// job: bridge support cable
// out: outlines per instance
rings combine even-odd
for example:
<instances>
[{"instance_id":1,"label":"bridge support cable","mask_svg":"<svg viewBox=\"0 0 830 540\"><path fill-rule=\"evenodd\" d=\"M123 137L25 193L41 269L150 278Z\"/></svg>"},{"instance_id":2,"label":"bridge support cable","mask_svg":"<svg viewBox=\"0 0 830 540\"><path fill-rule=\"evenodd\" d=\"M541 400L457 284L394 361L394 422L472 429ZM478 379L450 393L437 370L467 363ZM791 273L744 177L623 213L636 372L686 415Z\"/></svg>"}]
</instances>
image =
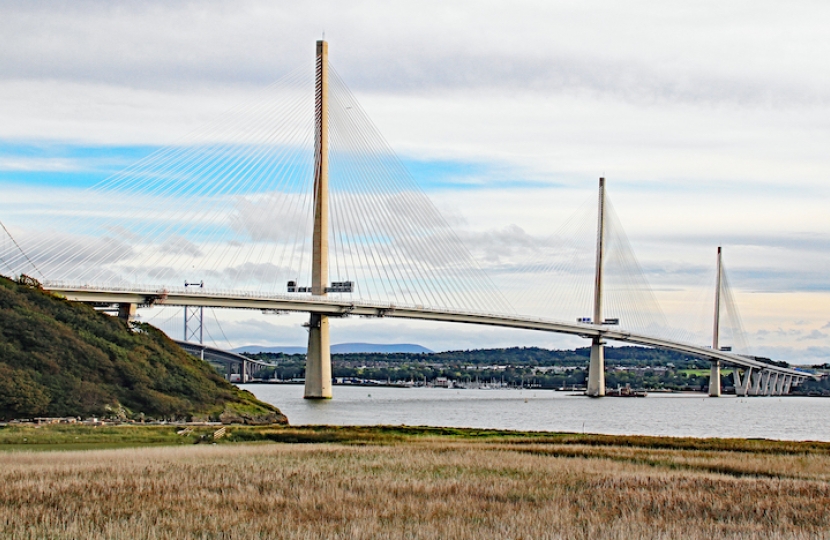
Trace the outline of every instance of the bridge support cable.
<instances>
[{"instance_id":1,"label":"bridge support cable","mask_svg":"<svg viewBox=\"0 0 830 540\"><path fill-rule=\"evenodd\" d=\"M335 98L334 133L336 149L333 156L338 165L338 177L343 186L334 195L334 204L337 214L344 217L336 223L338 243L345 241L352 254L357 254L357 264L352 262L353 274L358 285L365 283L371 298L379 300L384 299L411 305L446 305L451 302L444 296L438 296L418 274L402 245L407 239L402 238L393 213L389 209L388 198L376 186L377 164L367 164L365 154L354 150L356 134L346 120L340 120L344 110L354 110L354 106L345 107L347 101ZM370 285L374 285L375 294L371 293ZM361 259L367 263L360 264Z\"/></svg>"},{"instance_id":2,"label":"bridge support cable","mask_svg":"<svg viewBox=\"0 0 830 540\"><path fill-rule=\"evenodd\" d=\"M357 285L368 281L378 283L372 290L386 294L385 298L372 299L440 307L450 306L469 310L501 313L512 312L512 308L491 281L480 269L452 228L418 186L342 80L331 68L332 161L332 213L338 217L333 224L342 229L334 232L335 242L348 242L342 249L358 260L382 262L374 267L357 266L358 273L352 270Z\"/></svg>"},{"instance_id":3,"label":"bridge support cable","mask_svg":"<svg viewBox=\"0 0 830 540\"><path fill-rule=\"evenodd\" d=\"M605 271L606 275L606 301L607 305L606 316L618 320L621 326L630 330L673 338L673 333L646 277L645 273L636 256L609 196L606 205L608 236L607 259Z\"/></svg>"},{"instance_id":4,"label":"bridge support cable","mask_svg":"<svg viewBox=\"0 0 830 540\"><path fill-rule=\"evenodd\" d=\"M6 236L11 242L14 248L10 249L4 243L2 252L0 252L0 261L9 269L11 273L9 277L14 277L14 274L23 272L16 272L13 266L12 267L13 262L7 262L8 254L11 253L15 255L19 253L37 274L44 280L45 276L30 258L15 239L2 221L0 221L0 228L1 226ZM12 250L16 249L16 253Z\"/></svg>"},{"instance_id":5,"label":"bridge support cable","mask_svg":"<svg viewBox=\"0 0 830 540\"><path fill-rule=\"evenodd\" d=\"M533 248L536 253L535 259L528 263L508 266L502 273L506 278L500 285L507 290L522 285L512 299L520 312L555 319L572 321L590 315L585 306L591 306L593 301L592 279L595 271L595 254L591 248L596 244L596 197L592 196L586 200L549 236L540 240Z\"/></svg>"},{"instance_id":6,"label":"bridge support cable","mask_svg":"<svg viewBox=\"0 0 830 540\"><path fill-rule=\"evenodd\" d=\"M545 244L540 243L541 263L520 267L510 273L510 277L523 282L535 281L516 302L526 312L535 310L534 302L546 309L542 316L561 320L590 319L592 323L597 324L587 306L593 306L593 289L590 285L596 269L596 252L587 247L597 242L597 228L596 199L589 208L579 208ZM669 339L695 343L694 335L670 324L656 297L643 268L639 263L610 196L605 192L604 217L605 234L603 268L603 317L628 330L656 335Z\"/></svg>"},{"instance_id":7,"label":"bridge support cable","mask_svg":"<svg viewBox=\"0 0 830 540\"><path fill-rule=\"evenodd\" d=\"M229 349L233 349L234 347L233 343L229 340L216 314L216 310L211 307L210 311L214 321L222 336L224 340L228 345ZM216 347L220 348L217 341L212 337L208 331L208 327L205 325L205 330Z\"/></svg>"},{"instance_id":8,"label":"bridge support cable","mask_svg":"<svg viewBox=\"0 0 830 540\"><path fill-rule=\"evenodd\" d=\"M180 279L180 268L193 266L193 262L218 272L227 287L241 269L229 268L235 260L244 260L242 267L257 265L279 246L284 245L285 231L309 221L298 217L297 213L310 215L310 205L301 204L307 189L301 189L300 174L312 155L302 150L311 145L310 112L311 93L293 91L292 85L302 78L295 75L287 81L288 88L277 88L286 100L243 109L242 120L225 117L218 131L197 132L175 149L158 153L105 184L103 190L90 189L89 199L118 201L118 211L92 212L83 217L81 224L61 221L61 230L75 234L71 242L66 242L66 234L52 235L56 247L44 248L41 254L51 258L45 273L53 278L101 282L116 276L132 282L151 276L150 281ZM280 201L291 203L287 209L277 213L279 227L262 227L263 218L256 211ZM105 241L92 240L88 248L78 249L85 238L83 232L103 232ZM296 266L297 255L294 265L269 261L268 284L275 283L273 268ZM279 229L280 242L266 242L263 237L275 236L274 230ZM274 197L274 192L282 192L286 196Z\"/></svg>"},{"instance_id":9,"label":"bridge support cable","mask_svg":"<svg viewBox=\"0 0 830 540\"><path fill-rule=\"evenodd\" d=\"M748 343L737 303L732 290L726 265L722 263L720 278L721 283L720 292L722 314L726 314L726 320L727 324L724 328L723 321L720 324L720 334L723 335L724 329L731 340L731 346L733 351L745 354L752 354L752 351Z\"/></svg>"},{"instance_id":10,"label":"bridge support cable","mask_svg":"<svg viewBox=\"0 0 830 540\"><path fill-rule=\"evenodd\" d=\"M33 247L32 260L51 281L117 286L178 282L186 270L199 269L215 288L284 292L285 283L291 279L307 287L312 268L313 193L307 180L319 165L313 162L315 138L312 92L307 92L305 70L297 70L271 87L264 99L253 101L90 188L84 196L90 201L89 212L67 219L62 216L45 225L54 231L27 235L25 245ZM339 76L330 69L330 107L325 119L331 122L331 207L329 272L334 272L341 282L352 282L362 298L404 305L451 307L473 312L509 313L515 310L476 263L456 233L420 189ZM19 261L9 261L6 248L1 255L9 268L19 268Z\"/></svg>"}]
</instances>

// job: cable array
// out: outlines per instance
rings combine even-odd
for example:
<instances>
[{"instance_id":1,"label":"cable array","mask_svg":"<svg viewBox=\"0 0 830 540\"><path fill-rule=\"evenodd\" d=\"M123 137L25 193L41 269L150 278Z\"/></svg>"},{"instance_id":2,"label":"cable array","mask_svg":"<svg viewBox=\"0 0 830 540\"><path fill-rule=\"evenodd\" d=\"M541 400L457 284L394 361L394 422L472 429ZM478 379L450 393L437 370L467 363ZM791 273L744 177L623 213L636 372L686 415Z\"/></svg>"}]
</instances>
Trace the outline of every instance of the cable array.
<instances>
[{"instance_id":1,"label":"cable array","mask_svg":"<svg viewBox=\"0 0 830 540\"><path fill-rule=\"evenodd\" d=\"M721 316L725 313L726 317L719 317L720 325L721 345L731 345L734 352L739 352L745 354L751 354L740 314L732 292L725 266L721 265L721 305L720 303Z\"/></svg>"},{"instance_id":2,"label":"cable array","mask_svg":"<svg viewBox=\"0 0 830 540\"><path fill-rule=\"evenodd\" d=\"M11 272L10 275L14 275L16 273L15 269L7 260L10 254L17 260L25 260L29 265L36 275L46 278L40 270L24 251L11 233L2 221L0 221L0 226L4 232L2 245L0 243L0 263Z\"/></svg>"},{"instance_id":3,"label":"cable array","mask_svg":"<svg viewBox=\"0 0 830 540\"><path fill-rule=\"evenodd\" d=\"M288 280L310 286L315 122L314 72L298 68L269 87L260 98L250 101L86 190L82 197L85 207L61 212L24 234L25 251L3 245L0 260L12 272L36 265L49 280L98 285L156 284L161 286L204 280L209 288L284 292ZM510 305L480 269L450 226L420 189L334 69L330 70L330 280L355 282L354 297L402 304L499 313L512 312Z\"/></svg>"},{"instance_id":4,"label":"cable array","mask_svg":"<svg viewBox=\"0 0 830 540\"><path fill-rule=\"evenodd\" d=\"M203 279L209 288L284 293L287 280L310 286L315 142L315 85L313 69L298 68L264 90L261 96L232 109L211 122L84 191L81 204L44 217L36 228L11 232L1 223L5 235L0 243L0 265L12 274L29 273L56 281L123 286L136 283L166 286ZM479 266L451 226L416 183L338 73L329 66L330 281L353 281L355 292L330 295L397 304L503 314L515 312L510 303ZM536 247L537 261L502 272L520 292L516 299L522 313L569 321L592 315L596 223L595 199L591 197L552 235ZM618 318L623 329L691 343L700 338L690 330L669 325L609 198L606 198L605 317ZM723 305L729 325L723 329L736 348L746 349L741 322L724 272Z\"/></svg>"},{"instance_id":5,"label":"cable array","mask_svg":"<svg viewBox=\"0 0 830 540\"><path fill-rule=\"evenodd\" d=\"M332 230L331 244L333 248L330 272L341 281L354 281L360 298L434 307L448 307L470 311L503 313L512 312L511 306L481 269L448 223L416 183L335 70L330 67L330 111L331 133L330 172L330 198Z\"/></svg>"},{"instance_id":6,"label":"cable array","mask_svg":"<svg viewBox=\"0 0 830 540\"><path fill-rule=\"evenodd\" d=\"M303 253L295 247L309 234L310 205L306 179L311 176L313 96L305 90L312 78L306 70L296 70L264 91L265 96L229 111L216 120L85 191L84 197L90 205L68 216L60 215L29 236L25 249L50 279L99 284L152 283L168 284L200 278L215 285L274 289L276 282L302 270ZM12 266L20 265L20 257L12 257Z\"/></svg>"},{"instance_id":7,"label":"cable array","mask_svg":"<svg viewBox=\"0 0 830 540\"><path fill-rule=\"evenodd\" d=\"M506 274L508 282L504 286L515 291L515 304L520 312L559 320L570 321L591 315L593 302L593 286L596 238L596 199L592 196L582 202L554 233L540 241L532 262L511 269Z\"/></svg>"},{"instance_id":8,"label":"cable array","mask_svg":"<svg viewBox=\"0 0 830 540\"><path fill-rule=\"evenodd\" d=\"M605 306L604 313L607 318L618 318L623 329L677 341L687 341L688 337L682 328L671 327L636 256L619 217L610 198L606 194L607 245L605 271Z\"/></svg>"},{"instance_id":9,"label":"cable array","mask_svg":"<svg viewBox=\"0 0 830 540\"><path fill-rule=\"evenodd\" d=\"M512 270L509 274L510 279L521 283L522 287L516 296L515 303L522 312L554 319L570 321L592 315L597 237L597 209L595 195L583 202L553 235L541 242L536 261ZM639 263L610 197L605 195L605 239L603 312L606 319L618 319L622 329L677 341L692 343L700 340L698 335L684 328L669 324L643 269Z\"/></svg>"}]
</instances>

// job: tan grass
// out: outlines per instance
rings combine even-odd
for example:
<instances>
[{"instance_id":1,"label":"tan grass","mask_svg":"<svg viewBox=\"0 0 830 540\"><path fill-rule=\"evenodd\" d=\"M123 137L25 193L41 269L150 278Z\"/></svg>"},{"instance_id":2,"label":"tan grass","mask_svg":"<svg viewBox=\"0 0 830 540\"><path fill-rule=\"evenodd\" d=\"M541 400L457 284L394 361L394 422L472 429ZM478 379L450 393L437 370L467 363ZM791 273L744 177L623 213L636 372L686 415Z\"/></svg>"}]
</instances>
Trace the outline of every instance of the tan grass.
<instances>
[{"instance_id":1,"label":"tan grass","mask_svg":"<svg viewBox=\"0 0 830 540\"><path fill-rule=\"evenodd\" d=\"M660 450L622 446L522 445L499 442L426 439L382 446L252 444L131 449L72 452L9 453L0 455L0 536L7 538L565 538L830 538L830 457L820 454L771 455L742 452Z\"/></svg>"}]
</instances>

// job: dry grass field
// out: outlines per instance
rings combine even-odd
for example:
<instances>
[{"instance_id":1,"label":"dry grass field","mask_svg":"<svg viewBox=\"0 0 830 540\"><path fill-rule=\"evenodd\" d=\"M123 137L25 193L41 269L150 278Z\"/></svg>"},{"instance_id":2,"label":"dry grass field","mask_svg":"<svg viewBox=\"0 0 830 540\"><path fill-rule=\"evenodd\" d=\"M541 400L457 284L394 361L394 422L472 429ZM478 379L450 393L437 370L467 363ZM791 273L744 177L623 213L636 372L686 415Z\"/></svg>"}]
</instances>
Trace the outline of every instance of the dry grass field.
<instances>
[{"instance_id":1,"label":"dry grass field","mask_svg":"<svg viewBox=\"0 0 830 540\"><path fill-rule=\"evenodd\" d=\"M631 444L623 438L572 440L505 438L460 439L446 436L401 437L380 444L363 442L294 444L257 443L131 448L112 450L0 453L0 538L224 538L673 538L830 538L830 454L824 446L746 442L742 450L723 450L707 443L677 444Z\"/></svg>"}]
</instances>

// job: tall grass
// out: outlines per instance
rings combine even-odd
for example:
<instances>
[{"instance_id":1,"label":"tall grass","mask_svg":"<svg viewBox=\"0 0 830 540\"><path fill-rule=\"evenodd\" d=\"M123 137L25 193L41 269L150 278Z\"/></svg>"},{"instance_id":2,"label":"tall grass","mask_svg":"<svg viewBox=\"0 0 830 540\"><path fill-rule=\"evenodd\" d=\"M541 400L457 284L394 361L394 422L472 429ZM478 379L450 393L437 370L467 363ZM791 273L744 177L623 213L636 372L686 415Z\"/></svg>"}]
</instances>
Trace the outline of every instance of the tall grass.
<instances>
[{"instance_id":1,"label":"tall grass","mask_svg":"<svg viewBox=\"0 0 830 540\"><path fill-rule=\"evenodd\" d=\"M551 538L830 538L830 456L825 452L783 453L697 449L667 449L621 445L537 443L485 439L475 441L428 436L379 444L236 444L69 452L3 453L0 480L0 536L7 538Z\"/></svg>"}]
</instances>

